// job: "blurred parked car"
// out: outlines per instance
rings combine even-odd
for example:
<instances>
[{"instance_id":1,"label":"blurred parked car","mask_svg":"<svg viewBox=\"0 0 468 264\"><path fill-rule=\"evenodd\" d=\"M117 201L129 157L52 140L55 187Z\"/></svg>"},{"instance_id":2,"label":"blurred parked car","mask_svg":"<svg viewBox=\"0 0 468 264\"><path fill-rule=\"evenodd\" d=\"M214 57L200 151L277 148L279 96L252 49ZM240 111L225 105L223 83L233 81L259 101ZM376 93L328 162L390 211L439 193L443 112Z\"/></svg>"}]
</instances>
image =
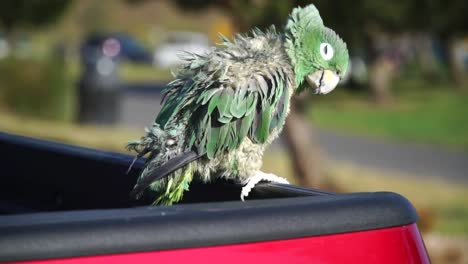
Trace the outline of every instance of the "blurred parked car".
<instances>
[{"instance_id":1,"label":"blurred parked car","mask_svg":"<svg viewBox=\"0 0 468 264\"><path fill-rule=\"evenodd\" d=\"M183 62L181 55L185 52L200 54L207 52L210 48L210 44L209 40L207 36L201 33L191 32L171 32L166 41L155 50L154 55L154 65L156 66L165 68L178 65Z\"/></svg>"},{"instance_id":2,"label":"blurred parked car","mask_svg":"<svg viewBox=\"0 0 468 264\"><path fill-rule=\"evenodd\" d=\"M81 52L82 56L90 56L87 54L98 52L95 57L105 56L120 59L127 60L138 63L151 63L152 61L151 53L147 51L141 43L131 36L125 33L95 33L88 36L83 43L81 47Z\"/></svg>"}]
</instances>

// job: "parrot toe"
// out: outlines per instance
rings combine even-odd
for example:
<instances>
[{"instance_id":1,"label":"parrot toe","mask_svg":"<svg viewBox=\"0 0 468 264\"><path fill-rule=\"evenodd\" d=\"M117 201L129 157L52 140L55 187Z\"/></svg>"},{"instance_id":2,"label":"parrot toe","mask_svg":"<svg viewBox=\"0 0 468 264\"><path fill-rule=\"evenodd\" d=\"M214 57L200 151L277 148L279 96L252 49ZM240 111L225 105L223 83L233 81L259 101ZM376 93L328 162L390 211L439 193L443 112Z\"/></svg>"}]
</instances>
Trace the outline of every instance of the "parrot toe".
<instances>
[{"instance_id":1,"label":"parrot toe","mask_svg":"<svg viewBox=\"0 0 468 264\"><path fill-rule=\"evenodd\" d=\"M248 196L250 192L255 186L257 184L262 180L272 182L284 184L289 184L289 183L286 179L270 173L266 173L258 170L254 176L249 178L247 182L244 186L241 191L240 199L245 202L245 198L248 197Z\"/></svg>"}]
</instances>

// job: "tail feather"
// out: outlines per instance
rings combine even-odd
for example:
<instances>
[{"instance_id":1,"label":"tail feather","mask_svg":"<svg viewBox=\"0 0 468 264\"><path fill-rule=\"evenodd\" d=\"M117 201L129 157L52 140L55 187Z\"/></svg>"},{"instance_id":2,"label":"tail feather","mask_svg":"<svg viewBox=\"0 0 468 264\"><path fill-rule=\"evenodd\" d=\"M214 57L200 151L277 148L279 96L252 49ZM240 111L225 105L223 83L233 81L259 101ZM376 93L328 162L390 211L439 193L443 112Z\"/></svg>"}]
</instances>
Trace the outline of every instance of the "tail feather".
<instances>
[{"instance_id":1,"label":"tail feather","mask_svg":"<svg viewBox=\"0 0 468 264\"><path fill-rule=\"evenodd\" d=\"M130 172L134 165L136 161L143 157L145 155L149 152L151 151L146 151L144 152L138 153L134 158L128 168L126 172L127 175Z\"/></svg>"},{"instance_id":2,"label":"tail feather","mask_svg":"<svg viewBox=\"0 0 468 264\"><path fill-rule=\"evenodd\" d=\"M133 199L138 199L142 192L153 182L161 179L168 176L173 172L195 160L199 159L203 155L200 155L194 151L189 151L169 160L165 163L159 167L153 170L147 175L138 182L130 193L130 197L135 198Z\"/></svg>"}]
</instances>

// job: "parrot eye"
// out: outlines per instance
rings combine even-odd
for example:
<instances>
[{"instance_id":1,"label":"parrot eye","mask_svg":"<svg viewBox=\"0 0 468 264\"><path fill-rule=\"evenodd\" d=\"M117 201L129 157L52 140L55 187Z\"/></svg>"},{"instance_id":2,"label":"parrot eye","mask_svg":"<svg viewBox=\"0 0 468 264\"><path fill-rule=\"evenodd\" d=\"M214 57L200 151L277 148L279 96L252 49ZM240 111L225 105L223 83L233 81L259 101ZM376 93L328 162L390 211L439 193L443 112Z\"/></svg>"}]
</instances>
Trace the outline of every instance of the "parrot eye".
<instances>
[{"instance_id":1,"label":"parrot eye","mask_svg":"<svg viewBox=\"0 0 468 264\"><path fill-rule=\"evenodd\" d=\"M329 43L321 43L320 46L320 52L323 59L327 61L332 59L334 55L334 51L332 47Z\"/></svg>"}]
</instances>

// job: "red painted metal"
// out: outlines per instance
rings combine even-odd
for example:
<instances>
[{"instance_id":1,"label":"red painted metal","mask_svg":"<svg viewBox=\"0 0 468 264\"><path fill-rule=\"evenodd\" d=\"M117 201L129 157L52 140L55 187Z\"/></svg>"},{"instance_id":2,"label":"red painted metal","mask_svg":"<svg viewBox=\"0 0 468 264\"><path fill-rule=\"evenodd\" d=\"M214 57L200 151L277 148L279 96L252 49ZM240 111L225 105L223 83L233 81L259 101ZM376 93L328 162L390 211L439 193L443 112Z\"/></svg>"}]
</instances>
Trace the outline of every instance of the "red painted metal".
<instances>
[{"instance_id":1,"label":"red painted metal","mask_svg":"<svg viewBox=\"0 0 468 264\"><path fill-rule=\"evenodd\" d=\"M369 263L390 264L429 264L430 262L424 245L415 223L411 225L375 230L284 240L208 247L134 253L93 256L21 262L14 262L18 264L54 264L58 263L69 264L97 264L105 263L112 264L135 263L141 264L168 263L185 263L202 264L217 263L230 264L267 263L271 264L282 263L356 263L365 264Z\"/></svg>"}]
</instances>

